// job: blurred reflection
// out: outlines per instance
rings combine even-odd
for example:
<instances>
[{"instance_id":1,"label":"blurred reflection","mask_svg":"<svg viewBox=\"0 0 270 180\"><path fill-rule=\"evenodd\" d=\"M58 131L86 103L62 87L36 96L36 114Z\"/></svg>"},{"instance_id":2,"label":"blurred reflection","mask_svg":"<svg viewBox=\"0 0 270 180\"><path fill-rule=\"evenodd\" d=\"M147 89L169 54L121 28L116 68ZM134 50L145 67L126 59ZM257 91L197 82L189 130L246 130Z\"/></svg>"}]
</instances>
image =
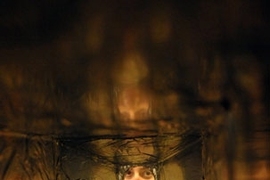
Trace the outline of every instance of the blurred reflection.
<instances>
[{"instance_id":1,"label":"blurred reflection","mask_svg":"<svg viewBox=\"0 0 270 180\"><path fill-rule=\"evenodd\" d=\"M123 91L118 92L118 100L117 104L118 108L121 118L131 120L145 119L149 119L151 110L150 107L150 100L149 95L148 95L137 87L127 87L122 90Z\"/></svg>"},{"instance_id":2,"label":"blurred reflection","mask_svg":"<svg viewBox=\"0 0 270 180\"><path fill-rule=\"evenodd\" d=\"M199 179L214 180L266 180L270 178L270 153L269 140L270 136L269 107L269 20L265 16L269 15L265 0L253 1L249 0L189 1L165 1L115 0L103 2L95 0L91 1L71 1L67 0L49 1L22 1L2 0L0 4L0 168L0 179L17 180L33 179L38 180L84 180L88 179L105 180L147 179L152 180L195 180Z\"/></svg>"},{"instance_id":3,"label":"blurred reflection","mask_svg":"<svg viewBox=\"0 0 270 180\"><path fill-rule=\"evenodd\" d=\"M146 87L145 82L143 85L143 81L147 78L148 70L139 52L131 52L124 56L122 62L118 62L118 66L114 67L114 71L113 76L115 76L115 91L116 101L115 105L117 110L116 117L117 118L122 121L123 124L129 124L126 126L131 127L135 125L132 125L138 121L148 121L151 117L151 95L149 91Z\"/></svg>"}]
</instances>

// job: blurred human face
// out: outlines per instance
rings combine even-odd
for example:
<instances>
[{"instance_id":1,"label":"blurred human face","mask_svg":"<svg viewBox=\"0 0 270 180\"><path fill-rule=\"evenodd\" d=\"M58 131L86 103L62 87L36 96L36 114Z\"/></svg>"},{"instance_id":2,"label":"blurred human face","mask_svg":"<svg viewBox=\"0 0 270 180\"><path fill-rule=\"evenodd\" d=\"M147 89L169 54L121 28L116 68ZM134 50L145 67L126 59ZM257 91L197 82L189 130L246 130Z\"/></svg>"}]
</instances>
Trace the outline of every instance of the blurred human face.
<instances>
[{"instance_id":1,"label":"blurred human face","mask_svg":"<svg viewBox=\"0 0 270 180\"><path fill-rule=\"evenodd\" d=\"M155 180L154 176L151 170L149 170L151 169L146 167L140 166L135 166L137 167L132 167L127 170L124 175L124 180Z\"/></svg>"},{"instance_id":2,"label":"blurred human face","mask_svg":"<svg viewBox=\"0 0 270 180\"><path fill-rule=\"evenodd\" d=\"M141 87L135 86L129 86L131 87L126 87L120 92L117 106L121 115L124 119L133 120L147 119L149 115L150 105L150 95L146 92Z\"/></svg>"}]
</instances>

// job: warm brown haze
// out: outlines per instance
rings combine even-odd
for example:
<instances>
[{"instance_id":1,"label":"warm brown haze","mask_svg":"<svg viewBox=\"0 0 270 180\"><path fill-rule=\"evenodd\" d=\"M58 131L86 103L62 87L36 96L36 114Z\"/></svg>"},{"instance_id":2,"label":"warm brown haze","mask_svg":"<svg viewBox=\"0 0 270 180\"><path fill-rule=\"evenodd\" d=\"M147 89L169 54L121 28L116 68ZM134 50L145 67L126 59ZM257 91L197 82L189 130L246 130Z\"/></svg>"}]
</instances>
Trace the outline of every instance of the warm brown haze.
<instances>
[{"instance_id":1,"label":"warm brown haze","mask_svg":"<svg viewBox=\"0 0 270 180\"><path fill-rule=\"evenodd\" d=\"M269 0L103 0L0 0L0 180L168 180L270 180L270 121L269 117L270 77L270 43Z\"/></svg>"}]
</instances>

